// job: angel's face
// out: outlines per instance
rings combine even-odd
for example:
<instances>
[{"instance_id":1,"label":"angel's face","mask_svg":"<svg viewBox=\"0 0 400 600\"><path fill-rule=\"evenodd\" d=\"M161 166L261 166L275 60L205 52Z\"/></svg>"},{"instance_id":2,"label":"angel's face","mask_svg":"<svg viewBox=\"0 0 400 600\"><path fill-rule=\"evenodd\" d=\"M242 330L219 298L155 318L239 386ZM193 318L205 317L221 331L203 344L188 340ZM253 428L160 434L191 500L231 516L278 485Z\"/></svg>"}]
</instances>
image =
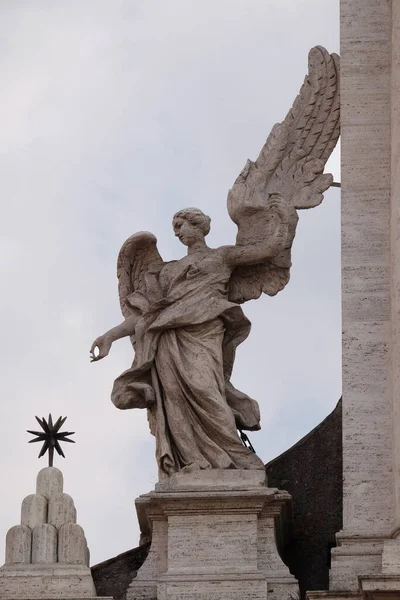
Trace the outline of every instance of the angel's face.
<instances>
[{"instance_id":1,"label":"angel's face","mask_svg":"<svg viewBox=\"0 0 400 600\"><path fill-rule=\"evenodd\" d=\"M189 247L200 240L204 240L204 234L200 227L189 222L188 220L181 217L175 217L173 223L173 228L175 234L184 245Z\"/></svg>"}]
</instances>

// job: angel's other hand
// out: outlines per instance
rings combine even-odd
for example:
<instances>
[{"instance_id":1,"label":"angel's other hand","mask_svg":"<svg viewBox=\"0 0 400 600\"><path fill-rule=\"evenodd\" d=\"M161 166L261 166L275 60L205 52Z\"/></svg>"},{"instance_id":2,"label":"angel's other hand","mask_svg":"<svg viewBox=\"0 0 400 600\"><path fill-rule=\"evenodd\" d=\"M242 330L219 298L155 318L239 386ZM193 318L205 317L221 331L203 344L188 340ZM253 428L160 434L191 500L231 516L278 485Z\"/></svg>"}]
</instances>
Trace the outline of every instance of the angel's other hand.
<instances>
[{"instance_id":1,"label":"angel's other hand","mask_svg":"<svg viewBox=\"0 0 400 600\"><path fill-rule=\"evenodd\" d=\"M107 356L112 346L112 342L108 336L104 335L97 338L93 343L90 350L90 356L91 362L97 361ZM99 353L95 354L96 348L97 348Z\"/></svg>"},{"instance_id":2,"label":"angel's other hand","mask_svg":"<svg viewBox=\"0 0 400 600\"><path fill-rule=\"evenodd\" d=\"M288 208L287 203L284 197L280 194L273 194L270 198L269 204L269 208L272 214L277 216L278 220L282 223L286 223L288 220Z\"/></svg>"}]
</instances>

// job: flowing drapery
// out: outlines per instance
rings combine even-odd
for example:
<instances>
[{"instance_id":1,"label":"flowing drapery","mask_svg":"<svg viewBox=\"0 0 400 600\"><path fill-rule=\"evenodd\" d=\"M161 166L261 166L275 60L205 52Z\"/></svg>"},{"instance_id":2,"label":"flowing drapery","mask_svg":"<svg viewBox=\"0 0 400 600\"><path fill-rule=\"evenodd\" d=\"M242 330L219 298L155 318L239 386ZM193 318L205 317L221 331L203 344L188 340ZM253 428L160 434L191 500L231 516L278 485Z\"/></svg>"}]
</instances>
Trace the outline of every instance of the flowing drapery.
<instances>
[{"instance_id":1,"label":"flowing drapery","mask_svg":"<svg viewBox=\"0 0 400 600\"><path fill-rule=\"evenodd\" d=\"M237 432L237 426L252 429L259 429L259 410L256 402L233 387L229 381L236 348L249 334L250 324L239 306L228 301L226 295L230 272L220 263L217 251L212 251L196 260L189 257L167 265L166 271L154 274L163 293L156 303L144 305L143 295L133 294L130 300L132 306L140 306L141 313L135 329L135 359L133 365L115 381L111 399L120 408L149 407L149 420L156 439L156 453L161 472L168 475L184 468L223 468L262 469L264 464L257 456L242 444Z\"/></svg>"}]
</instances>

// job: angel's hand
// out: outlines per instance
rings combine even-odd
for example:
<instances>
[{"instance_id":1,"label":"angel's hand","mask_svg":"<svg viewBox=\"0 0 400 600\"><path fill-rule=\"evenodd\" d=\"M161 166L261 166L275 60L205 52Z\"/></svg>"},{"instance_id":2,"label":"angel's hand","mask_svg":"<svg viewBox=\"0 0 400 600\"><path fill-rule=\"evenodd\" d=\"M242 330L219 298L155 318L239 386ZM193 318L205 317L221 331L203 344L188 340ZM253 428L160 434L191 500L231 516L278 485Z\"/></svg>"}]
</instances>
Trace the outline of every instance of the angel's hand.
<instances>
[{"instance_id":1,"label":"angel's hand","mask_svg":"<svg viewBox=\"0 0 400 600\"><path fill-rule=\"evenodd\" d=\"M276 193L271 195L269 203L269 210L271 215L276 217L279 223L287 224L288 220L288 215L289 217L287 201L280 193Z\"/></svg>"},{"instance_id":2,"label":"angel's hand","mask_svg":"<svg viewBox=\"0 0 400 600\"><path fill-rule=\"evenodd\" d=\"M90 350L90 356L91 362L97 361L107 356L111 348L112 344L112 340L106 334L97 338L93 343ZM97 347L99 353L95 353Z\"/></svg>"}]
</instances>

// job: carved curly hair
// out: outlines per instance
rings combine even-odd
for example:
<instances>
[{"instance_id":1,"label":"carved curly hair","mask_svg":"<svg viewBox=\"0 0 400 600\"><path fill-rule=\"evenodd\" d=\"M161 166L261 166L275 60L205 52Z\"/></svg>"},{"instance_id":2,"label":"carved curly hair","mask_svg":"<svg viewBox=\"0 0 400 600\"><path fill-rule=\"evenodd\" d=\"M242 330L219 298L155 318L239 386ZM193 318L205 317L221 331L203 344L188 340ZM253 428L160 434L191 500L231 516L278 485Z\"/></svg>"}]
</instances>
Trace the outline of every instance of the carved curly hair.
<instances>
[{"instance_id":1,"label":"carved curly hair","mask_svg":"<svg viewBox=\"0 0 400 600\"><path fill-rule=\"evenodd\" d=\"M176 218L186 219L190 224L198 226L201 230L205 236L209 233L210 229L211 218L203 213L200 209L194 208L186 208L179 211L175 214L172 221L173 225Z\"/></svg>"}]
</instances>

